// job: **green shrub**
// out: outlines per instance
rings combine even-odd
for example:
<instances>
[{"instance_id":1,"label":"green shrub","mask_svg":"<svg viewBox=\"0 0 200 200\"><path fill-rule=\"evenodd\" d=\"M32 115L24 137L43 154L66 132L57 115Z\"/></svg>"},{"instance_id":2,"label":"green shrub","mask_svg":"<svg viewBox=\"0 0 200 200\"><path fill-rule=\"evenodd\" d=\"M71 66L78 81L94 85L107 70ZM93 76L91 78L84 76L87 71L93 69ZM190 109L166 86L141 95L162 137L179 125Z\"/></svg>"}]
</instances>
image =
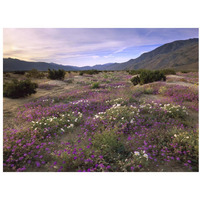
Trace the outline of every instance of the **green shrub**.
<instances>
[{"instance_id":1,"label":"green shrub","mask_svg":"<svg viewBox=\"0 0 200 200\"><path fill-rule=\"evenodd\" d=\"M65 72L66 73L64 70L58 69L60 70L56 70L52 69L54 70L48 69L48 78L54 80L63 80L65 76Z\"/></svg>"},{"instance_id":2,"label":"green shrub","mask_svg":"<svg viewBox=\"0 0 200 200\"><path fill-rule=\"evenodd\" d=\"M161 72L165 75L175 75L176 74L175 70L169 68L167 69L162 69Z\"/></svg>"},{"instance_id":3,"label":"green shrub","mask_svg":"<svg viewBox=\"0 0 200 200\"><path fill-rule=\"evenodd\" d=\"M156 81L162 81L160 80L166 81L166 77L163 72L158 70L154 71L146 70L141 70L140 72L140 76L137 76L131 79L132 83L135 85L139 84L141 85L149 83Z\"/></svg>"},{"instance_id":4,"label":"green shrub","mask_svg":"<svg viewBox=\"0 0 200 200\"><path fill-rule=\"evenodd\" d=\"M134 76L131 80L131 82L134 84L132 85L136 85L140 83L140 79L137 75L135 78Z\"/></svg>"},{"instance_id":5,"label":"green shrub","mask_svg":"<svg viewBox=\"0 0 200 200\"><path fill-rule=\"evenodd\" d=\"M78 73L80 74L79 75L81 76L85 73L82 71Z\"/></svg>"},{"instance_id":6,"label":"green shrub","mask_svg":"<svg viewBox=\"0 0 200 200\"><path fill-rule=\"evenodd\" d=\"M44 73L42 72L40 72L36 69L32 69L31 71L27 72L26 77L29 78L39 78L40 79L44 77Z\"/></svg>"},{"instance_id":7,"label":"green shrub","mask_svg":"<svg viewBox=\"0 0 200 200\"><path fill-rule=\"evenodd\" d=\"M18 74L23 75L25 74L25 71L14 71L14 74Z\"/></svg>"},{"instance_id":8,"label":"green shrub","mask_svg":"<svg viewBox=\"0 0 200 200\"><path fill-rule=\"evenodd\" d=\"M181 71L181 73L188 73L190 72L186 70L182 70L184 71Z\"/></svg>"},{"instance_id":9,"label":"green shrub","mask_svg":"<svg viewBox=\"0 0 200 200\"><path fill-rule=\"evenodd\" d=\"M93 83L91 87L92 89L96 89L99 88L99 83L97 82L95 83Z\"/></svg>"},{"instance_id":10,"label":"green shrub","mask_svg":"<svg viewBox=\"0 0 200 200\"><path fill-rule=\"evenodd\" d=\"M107 160L110 159L114 158L114 154L116 153L120 153L121 154L125 153L125 148L122 142L118 139L119 137L119 135L115 133L118 131L115 129L111 130L105 130L101 133L98 133L94 135L93 142L93 146L97 151L98 149Z\"/></svg>"},{"instance_id":11,"label":"green shrub","mask_svg":"<svg viewBox=\"0 0 200 200\"><path fill-rule=\"evenodd\" d=\"M141 72L140 77L140 83L141 85L149 83L156 81L162 81L160 80L166 81L166 76L161 72L157 70L155 71L145 71Z\"/></svg>"},{"instance_id":12,"label":"green shrub","mask_svg":"<svg viewBox=\"0 0 200 200\"><path fill-rule=\"evenodd\" d=\"M11 82L8 82L3 85L3 96L12 98L16 98L23 97L36 93L36 89L38 86L37 84L30 81L29 79L25 80L19 81L15 79Z\"/></svg>"}]
</instances>

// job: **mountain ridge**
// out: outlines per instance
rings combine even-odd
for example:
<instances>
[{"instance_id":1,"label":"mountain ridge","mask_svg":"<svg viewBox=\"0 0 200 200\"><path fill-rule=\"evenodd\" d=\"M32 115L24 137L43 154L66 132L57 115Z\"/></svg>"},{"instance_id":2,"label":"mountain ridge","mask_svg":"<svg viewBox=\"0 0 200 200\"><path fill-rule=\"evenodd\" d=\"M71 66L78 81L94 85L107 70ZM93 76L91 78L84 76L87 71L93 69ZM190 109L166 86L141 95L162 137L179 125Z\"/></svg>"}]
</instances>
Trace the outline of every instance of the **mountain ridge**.
<instances>
[{"instance_id":1,"label":"mountain ridge","mask_svg":"<svg viewBox=\"0 0 200 200\"><path fill-rule=\"evenodd\" d=\"M38 62L33 62L25 61L17 59L9 58L3 58L3 71L16 71L16 67L20 71L26 71L30 70L34 68L40 71L47 71L49 67L49 69L63 69L67 71L79 71L92 69L103 70L129 70L145 68L146 69L155 69L172 68L176 70L185 69L198 70L198 51L199 51L198 47L199 39L194 37L193 39L183 40L179 40L164 44L151 51L143 53L138 57L134 59L131 59L126 62L120 63L110 63L102 64L91 66L86 66L80 67L68 65L63 65L54 63Z\"/></svg>"}]
</instances>

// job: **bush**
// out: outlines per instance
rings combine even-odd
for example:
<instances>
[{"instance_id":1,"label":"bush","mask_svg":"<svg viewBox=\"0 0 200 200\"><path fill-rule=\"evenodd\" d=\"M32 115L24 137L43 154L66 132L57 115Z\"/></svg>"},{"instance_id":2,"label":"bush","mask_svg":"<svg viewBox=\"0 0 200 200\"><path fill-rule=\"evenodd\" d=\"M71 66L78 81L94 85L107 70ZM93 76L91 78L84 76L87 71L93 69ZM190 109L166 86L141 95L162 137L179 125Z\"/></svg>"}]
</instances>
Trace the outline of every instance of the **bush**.
<instances>
[{"instance_id":1,"label":"bush","mask_svg":"<svg viewBox=\"0 0 200 200\"><path fill-rule=\"evenodd\" d=\"M18 74L23 75L25 74L25 71L14 71L14 74Z\"/></svg>"},{"instance_id":2,"label":"bush","mask_svg":"<svg viewBox=\"0 0 200 200\"><path fill-rule=\"evenodd\" d=\"M99 83L97 82L95 83L93 83L91 88L94 89L99 88Z\"/></svg>"},{"instance_id":3,"label":"bush","mask_svg":"<svg viewBox=\"0 0 200 200\"><path fill-rule=\"evenodd\" d=\"M134 76L131 80L131 82L134 84L132 85L136 85L140 83L140 79L137 75L135 78Z\"/></svg>"},{"instance_id":4,"label":"bush","mask_svg":"<svg viewBox=\"0 0 200 200\"><path fill-rule=\"evenodd\" d=\"M54 80L63 80L65 76L65 72L66 73L64 70L58 69L60 70L56 70L52 69L54 70L48 69L48 78Z\"/></svg>"},{"instance_id":5,"label":"bush","mask_svg":"<svg viewBox=\"0 0 200 200\"><path fill-rule=\"evenodd\" d=\"M141 70L140 77L137 76L131 79L132 83L135 85L139 84L141 85L149 83L156 81L162 81L160 80L166 81L166 77L163 72L159 71L160 70L153 71L147 70L143 70L142 72Z\"/></svg>"},{"instance_id":6,"label":"bush","mask_svg":"<svg viewBox=\"0 0 200 200\"><path fill-rule=\"evenodd\" d=\"M33 69L27 73L26 76L28 78L32 77L33 78L39 78L40 79L44 77L44 73L43 72L39 72L37 69Z\"/></svg>"},{"instance_id":7,"label":"bush","mask_svg":"<svg viewBox=\"0 0 200 200\"><path fill-rule=\"evenodd\" d=\"M165 75L175 75L176 74L175 70L168 68L170 69L162 69L161 72Z\"/></svg>"},{"instance_id":8,"label":"bush","mask_svg":"<svg viewBox=\"0 0 200 200\"><path fill-rule=\"evenodd\" d=\"M79 75L82 76L84 74L81 70L81 72L79 72Z\"/></svg>"},{"instance_id":9,"label":"bush","mask_svg":"<svg viewBox=\"0 0 200 200\"><path fill-rule=\"evenodd\" d=\"M191 71L184 70L182 71L180 72L182 73L189 73Z\"/></svg>"},{"instance_id":10,"label":"bush","mask_svg":"<svg viewBox=\"0 0 200 200\"><path fill-rule=\"evenodd\" d=\"M23 97L36 93L36 89L38 86L37 84L30 81L29 79L25 80L19 81L15 79L11 82L5 83L3 86L3 96L12 98L16 98Z\"/></svg>"},{"instance_id":11,"label":"bush","mask_svg":"<svg viewBox=\"0 0 200 200\"><path fill-rule=\"evenodd\" d=\"M161 71L155 70L157 71L143 71L140 75L140 83L141 85L149 83L156 81L162 81L160 80L166 81L166 77Z\"/></svg>"},{"instance_id":12,"label":"bush","mask_svg":"<svg viewBox=\"0 0 200 200\"><path fill-rule=\"evenodd\" d=\"M85 74L93 75L94 74L98 74L100 71L92 69L93 70L86 70L79 73L79 74L82 73L82 75Z\"/></svg>"}]
</instances>

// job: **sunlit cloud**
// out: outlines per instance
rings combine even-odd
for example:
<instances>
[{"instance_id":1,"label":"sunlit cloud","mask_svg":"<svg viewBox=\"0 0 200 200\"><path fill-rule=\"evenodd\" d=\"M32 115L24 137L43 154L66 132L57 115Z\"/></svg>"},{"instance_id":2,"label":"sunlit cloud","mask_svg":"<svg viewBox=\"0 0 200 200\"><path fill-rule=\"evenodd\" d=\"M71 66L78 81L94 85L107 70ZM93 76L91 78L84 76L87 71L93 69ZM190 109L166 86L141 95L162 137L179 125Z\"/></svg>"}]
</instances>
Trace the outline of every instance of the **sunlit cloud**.
<instances>
[{"instance_id":1,"label":"sunlit cloud","mask_svg":"<svg viewBox=\"0 0 200 200\"><path fill-rule=\"evenodd\" d=\"M10 57L30 61L36 61L53 62L61 64L79 66L101 64L109 62L122 62L139 56L142 52L146 52L152 50L157 47L168 42L173 42L171 41L198 37L198 29L168 29L170 28L162 29L136 29L132 28L126 29L99 29L93 28L89 29L85 28L81 29L72 29L68 28L64 29L39 29L4 29L3 34L3 49L4 57Z\"/></svg>"}]
</instances>

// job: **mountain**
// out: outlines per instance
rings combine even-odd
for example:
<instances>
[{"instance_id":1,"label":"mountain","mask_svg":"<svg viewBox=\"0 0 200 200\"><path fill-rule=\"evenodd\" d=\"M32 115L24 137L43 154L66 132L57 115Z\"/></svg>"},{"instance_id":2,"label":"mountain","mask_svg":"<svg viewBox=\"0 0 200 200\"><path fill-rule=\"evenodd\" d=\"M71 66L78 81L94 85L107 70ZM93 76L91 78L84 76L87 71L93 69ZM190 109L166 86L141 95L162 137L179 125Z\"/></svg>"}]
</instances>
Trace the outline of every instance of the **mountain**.
<instances>
[{"instance_id":1,"label":"mountain","mask_svg":"<svg viewBox=\"0 0 200 200\"><path fill-rule=\"evenodd\" d=\"M8 58L4 58L3 61L3 71L28 71L32 69L36 69L40 71L47 71L49 67L49 69L63 69L67 71L72 70L76 70L77 67L71 66L66 66L53 63L39 62L32 62L24 61L17 59Z\"/></svg>"},{"instance_id":2,"label":"mountain","mask_svg":"<svg viewBox=\"0 0 200 200\"><path fill-rule=\"evenodd\" d=\"M195 39L180 40L165 44L149 52L143 54L136 59L132 59L126 62L122 63L108 63L101 65L89 66L79 67L67 65L62 65L53 63L39 62L29 62L16 59L8 58L3 58L3 71L15 71L17 70L22 71L26 71L30 70L34 68L40 71L47 71L49 67L49 69L63 69L67 71L76 71L93 69L100 70L121 70L146 69L155 69L172 68L176 70L198 70L198 45L199 41L196 37Z\"/></svg>"},{"instance_id":3,"label":"mountain","mask_svg":"<svg viewBox=\"0 0 200 200\"><path fill-rule=\"evenodd\" d=\"M53 63L39 62L30 62L17 59L9 58L4 58L3 61L3 71L28 71L32 69L36 69L40 71L46 71L49 69L63 69L66 71L72 71L89 70L94 69L101 70L106 69L107 66L112 65L112 63L107 63L107 64L91 66L79 67L67 65L62 65Z\"/></svg>"},{"instance_id":4,"label":"mountain","mask_svg":"<svg viewBox=\"0 0 200 200\"><path fill-rule=\"evenodd\" d=\"M157 48L152 51L142 54L142 55L135 59L132 59L126 62L122 63L118 63L108 66L107 70L124 70L143 69L141 68L150 69L155 69L172 68L176 70L184 70L188 69L193 70L198 70L198 40L196 37L195 39L183 40L176 41L169 43L163 45Z\"/></svg>"}]
</instances>

